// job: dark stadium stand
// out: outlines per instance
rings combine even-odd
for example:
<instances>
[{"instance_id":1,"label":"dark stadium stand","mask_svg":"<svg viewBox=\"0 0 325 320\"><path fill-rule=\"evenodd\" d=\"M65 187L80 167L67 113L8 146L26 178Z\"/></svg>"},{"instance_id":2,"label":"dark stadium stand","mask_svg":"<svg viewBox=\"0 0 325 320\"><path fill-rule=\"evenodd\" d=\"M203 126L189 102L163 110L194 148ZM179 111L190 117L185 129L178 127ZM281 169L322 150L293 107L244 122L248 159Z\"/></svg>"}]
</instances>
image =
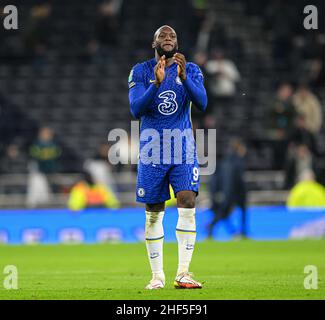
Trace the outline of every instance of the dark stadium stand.
<instances>
[{"instance_id":1,"label":"dark stadium stand","mask_svg":"<svg viewBox=\"0 0 325 320\"><path fill-rule=\"evenodd\" d=\"M1 131L2 142L0 161L5 161L5 147L19 139L24 155L9 172L3 169L0 185L0 205L9 206L13 203L23 205L23 196L26 190L26 178L10 179L8 173L22 174L26 173L28 164L27 147L39 127L45 124L54 129L59 140L64 146L62 174L53 178L62 188L71 186L76 180L75 175L82 166L83 161L94 156L99 145L106 142L109 130L117 127L129 130L131 117L129 110L127 80L130 69L137 62L152 57L151 45L152 34L161 24L172 24L178 32L181 50L189 57L193 56L197 32L190 27L194 12L188 0L174 1L168 0L164 2L139 0L123 1L119 15L118 44L113 48L106 63L93 63L86 46L95 36L94 26L96 22L97 6L103 1L95 0L84 2L73 0L66 1L60 0L52 1L52 11L46 25L47 50L44 57L28 57L19 44L29 23L29 12L36 1L25 0L17 5L21 13L20 22L21 30L4 36L4 46L0 51L0 106L20 114ZM265 118L277 84L288 74L288 70L279 70L274 63L270 41L271 34L265 26L265 19L259 10L250 10L249 1L210 0L208 6L210 12L215 12L219 24L225 26L228 42L226 53L235 63L241 74L241 80L231 107L227 109L214 108L213 114L217 119L217 133L219 146L223 146L231 134L238 134L247 139L249 148L247 163L249 171L247 175L252 202L278 203L284 201L286 193L282 191L283 173L272 168L272 146L266 136ZM120 180L124 192L122 202L127 205L133 204L134 174L126 167ZM318 141L321 155L325 154L325 130L323 125ZM325 87L319 87L316 92L320 99L324 113L325 99ZM65 205L66 196L61 193L52 205ZM319 162L319 168L325 168L324 155ZM218 147L219 157L225 149ZM16 198L6 198L9 193ZM166 13L166 18L161 15L162 10Z\"/></svg>"}]
</instances>

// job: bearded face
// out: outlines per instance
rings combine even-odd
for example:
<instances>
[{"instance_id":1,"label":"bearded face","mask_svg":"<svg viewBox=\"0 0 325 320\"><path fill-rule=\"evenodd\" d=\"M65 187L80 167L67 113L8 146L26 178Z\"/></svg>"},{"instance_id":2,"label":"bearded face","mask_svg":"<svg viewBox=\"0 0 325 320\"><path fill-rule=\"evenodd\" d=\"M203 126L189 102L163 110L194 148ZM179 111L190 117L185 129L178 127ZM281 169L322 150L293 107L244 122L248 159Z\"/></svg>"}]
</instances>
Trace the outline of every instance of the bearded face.
<instances>
[{"instance_id":1,"label":"bearded face","mask_svg":"<svg viewBox=\"0 0 325 320\"><path fill-rule=\"evenodd\" d=\"M164 49L164 48L161 44L157 47L156 48L157 52L160 57L164 55L165 55L166 59L172 58L177 51L177 47L175 46L169 50Z\"/></svg>"},{"instance_id":2,"label":"bearded face","mask_svg":"<svg viewBox=\"0 0 325 320\"><path fill-rule=\"evenodd\" d=\"M153 47L157 52L160 57L164 55L167 59L173 57L173 55L177 52L178 48L177 36L175 30L168 26L163 26L156 31L154 38Z\"/></svg>"}]
</instances>

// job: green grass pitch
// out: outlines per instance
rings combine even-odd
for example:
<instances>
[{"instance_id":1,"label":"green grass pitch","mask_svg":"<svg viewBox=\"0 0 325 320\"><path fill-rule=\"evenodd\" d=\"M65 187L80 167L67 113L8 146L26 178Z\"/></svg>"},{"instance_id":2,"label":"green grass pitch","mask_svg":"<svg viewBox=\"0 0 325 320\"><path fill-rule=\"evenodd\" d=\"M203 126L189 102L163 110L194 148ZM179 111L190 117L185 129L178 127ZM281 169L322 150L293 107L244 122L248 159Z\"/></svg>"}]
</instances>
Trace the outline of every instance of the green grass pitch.
<instances>
[{"instance_id":1,"label":"green grass pitch","mask_svg":"<svg viewBox=\"0 0 325 320\"><path fill-rule=\"evenodd\" d=\"M254 299L325 299L325 240L315 241L278 241L260 242L247 240L228 242L197 242L191 267L197 279L205 284L202 290L175 290L172 285L177 265L177 243L167 243L164 247L164 259L167 287L158 291L148 291L143 289L151 277L144 243L130 244L18 246L0 246L0 300L5 299L120 299L124 300L143 299ZM3 288L4 275L2 271L6 265L15 265L18 269L18 290L7 290ZM318 290L306 290L303 285L306 275L303 268L307 265L315 265L318 269Z\"/></svg>"}]
</instances>

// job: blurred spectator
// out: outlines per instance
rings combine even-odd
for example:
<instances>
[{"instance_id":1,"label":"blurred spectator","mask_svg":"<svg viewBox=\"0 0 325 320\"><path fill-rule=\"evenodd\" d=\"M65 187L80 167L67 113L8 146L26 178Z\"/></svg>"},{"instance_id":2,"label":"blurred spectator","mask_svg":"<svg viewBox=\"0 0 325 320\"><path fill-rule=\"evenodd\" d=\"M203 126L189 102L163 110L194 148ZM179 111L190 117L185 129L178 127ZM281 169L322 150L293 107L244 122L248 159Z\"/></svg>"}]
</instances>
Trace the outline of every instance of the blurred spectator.
<instances>
[{"instance_id":1,"label":"blurred spectator","mask_svg":"<svg viewBox=\"0 0 325 320\"><path fill-rule=\"evenodd\" d=\"M49 40L51 32L51 21L52 7L49 3L45 3L33 6L30 12L30 17L24 29L24 40L26 51L26 55L31 58L37 64L41 64L46 62L48 53L49 45Z\"/></svg>"},{"instance_id":2,"label":"blurred spectator","mask_svg":"<svg viewBox=\"0 0 325 320\"><path fill-rule=\"evenodd\" d=\"M294 122L296 114L295 109L292 103L292 98L293 90L292 86L288 83L284 83L279 86L275 99L272 103L270 113L270 117L266 119L269 123L269 136L273 142L272 141L273 151L273 165L272 165L274 169L282 169L286 153L288 142L288 138L292 131L294 126Z\"/></svg>"},{"instance_id":3,"label":"blurred spectator","mask_svg":"<svg viewBox=\"0 0 325 320\"><path fill-rule=\"evenodd\" d=\"M121 1L116 1L111 0L103 3L98 7L98 12L95 24L95 37L89 42L88 47L88 51L90 55L92 62L99 63L106 63L112 55L112 51L118 42L118 34L119 24L118 13L120 6Z\"/></svg>"},{"instance_id":4,"label":"blurred spectator","mask_svg":"<svg viewBox=\"0 0 325 320\"><path fill-rule=\"evenodd\" d=\"M100 145L96 154L94 158L90 159L85 162L84 167L91 175L94 181L97 183L105 185L110 188L116 193L116 182L114 177L112 173L112 169L108 159L109 144L105 143Z\"/></svg>"},{"instance_id":5,"label":"blurred spectator","mask_svg":"<svg viewBox=\"0 0 325 320\"><path fill-rule=\"evenodd\" d=\"M292 189L289 194L287 201L287 207L292 208L301 208L305 207L309 208L314 207L321 208L325 208L325 187L315 181L315 176L312 170L306 169L301 174L298 182Z\"/></svg>"},{"instance_id":6,"label":"blurred spectator","mask_svg":"<svg viewBox=\"0 0 325 320\"><path fill-rule=\"evenodd\" d=\"M210 81L208 83L210 91L213 101L212 100L213 106L219 102L224 106L228 106L231 101L230 99L234 97L236 92L236 84L240 79L240 75L238 70L235 64L229 59L225 59L223 53L219 51L215 51L212 56L211 60L207 61L205 68L207 73L210 77Z\"/></svg>"},{"instance_id":7,"label":"blurred spectator","mask_svg":"<svg viewBox=\"0 0 325 320\"><path fill-rule=\"evenodd\" d=\"M29 153L32 160L30 164L27 188L27 205L30 207L35 207L41 205L45 205L49 202L51 195L51 189L46 175L49 174L58 172L59 168L59 161L61 154L61 147L54 141L54 133L49 127L44 127L40 129L37 140L30 146L30 151Z\"/></svg>"},{"instance_id":8,"label":"blurred spectator","mask_svg":"<svg viewBox=\"0 0 325 320\"><path fill-rule=\"evenodd\" d=\"M27 160L25 154L21 149L19 144L17 143L11 143L7 148L4 156L1 160L0 165L0 172L3 173L7 174L12 173L10 174L21 173L25 173L27 169L26 167L27 165Z\"/></svg>"},{"instance_id":9,"label":"blurred spectator","mask_svg":"<svg viewBox=\"0 0 325 320\"><path fill-rule=\"evenodd\" d=\"M322 123L322 115L321 106L319 101L317 97L304 85L300 85L297 90L294 94L292 99L295 109L298 114L303 116L305 120L305 128L312 133L315 134L319 133Z\"/></svg>"},{"instance_id":10,"label":"blurred spectator","mask_svg":"<svg viewBox=\"0 0 325 320\"><path fill-rule=\"evenodd\" d=\"M270 118L271 124L270 122L271 132L272 138L277 139L287 138L293 129L294 121L296 114L292 101L293 87L288 83L284 83L279 86L275 99L272 103Z\"/></svg>"},{"instance_id":11,"label":"blurred spectator","mask_svg":"<svg viewBox=\"0 0 325 320\"><path fill-rule=\"evenodd\" d=\"M94 182L91 175L85 171L84 176L82 181L78 183L72 188L68 203L68 207L72 210L81 210L87 208L117 208L121 205L118 200L114 194L106 185Z\"/></svg>"},{"instance_id":12,"label":"blurred spectator","mask_svg":"<svg viewBox=\"0 0 325 320\"><path fill-rule=\"evenodd\" d=\"M319 154L316 141L315 135L309 131L306 127L306 122L304 116L298 115L295 121L295 126L290 135L288 139L289 141L289 145L287 153L287 157L285 163L285 171L286 175L285 184L285 189L289 189L296 183L299 176L306 170L315 170L316 166L315 159Z\"/></svg>"},{"instance_id":13,"label":"blurred spectator","mask_svg":"<svg viewBox=\"0 0 325 320\"><path fill-rule=\"evenodd\" d=\"M230 142L229 150L219 165L215 173L210 182L210 191L212 203L211 209L214 213L214 217L208 228L208 237L212 238L214 226L222 220L224 220L230 234L235 236L239 235L245 237L246 235L246 187L244 179L245 163L245 158L247 150L245 144L238 138L233 138ZM242 213L241 226L241 230L238 232L228 219L234 206L239 206Z\"/></svg>"},{"instance_id":14,"label":"blurred spectator","mask_svg":"<svg viewBox=\"0 0 325 320\"><path fill-rule=\"evenodd\" d=\"M307 78L310 86L314 88L317 88L325 85L325 71L324 60L323 62L321 58L317 58L310 61L308 61L307 69L308 71Z\"/></svg>"},{"instance_id":15,"label":"blurred spectator","mask_svg":"<svg viewBox=\"0 0 325 320\"><path fill-rule=\"evenodd\" d=\"M306 126L306 122L304 116L300 115L298 115L295 120L295 124L294 128L291 132L288 139L289 143L289 145L297 145L302 144L306 145L313 155L319 156L318 155L318 150L315 135L308 130Z\"/></svg>"},{"instance_id":16,"label":"blurred spectator","mask_svg":"<svg viewBox=\"0 0 325 320\"><path fill-rule=\"evenodd\" d=\"M40 129L39 134L37 139L31 146L29 152L31 157L37 165L37 170L45 174L54 173L58 172L59 168L59 161L61 154L61 148L54 139L54 132L48 127L44 127Z\"/></svg>"},{"instance_id":17,"label":"blurred spectator","mask_svg":"<svg viewBox=\"0 0 325 320\"><path fill-rule=\"evenodd\" d=\"M300 143L296 144L291 144L288 150L287 160L285 166L285 182L284 189L291 189L294 184L297 183L299 177L304 171L309 170L314 170L315 165L313 157L311 152L307 145Z\"/></svg>"}]
</instances>

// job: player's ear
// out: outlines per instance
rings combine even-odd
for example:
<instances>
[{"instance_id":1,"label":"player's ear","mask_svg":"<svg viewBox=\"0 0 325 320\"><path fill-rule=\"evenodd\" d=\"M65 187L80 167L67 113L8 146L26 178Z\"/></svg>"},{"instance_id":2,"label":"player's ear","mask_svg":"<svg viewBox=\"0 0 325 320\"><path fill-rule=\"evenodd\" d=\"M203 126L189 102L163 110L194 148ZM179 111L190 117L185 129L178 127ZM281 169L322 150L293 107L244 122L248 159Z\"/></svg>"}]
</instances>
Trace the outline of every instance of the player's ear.
<instances>
[{"instance_id":1,"label":"player's ear","mask_svg":"<svg viewBox=\"0 0 325 320\"><path fill-rule=\"evenodd\" d=\"M152 48L155 49L156 48L156 44L154 40L152 43Z\"/></svg>"}]
</instances>

